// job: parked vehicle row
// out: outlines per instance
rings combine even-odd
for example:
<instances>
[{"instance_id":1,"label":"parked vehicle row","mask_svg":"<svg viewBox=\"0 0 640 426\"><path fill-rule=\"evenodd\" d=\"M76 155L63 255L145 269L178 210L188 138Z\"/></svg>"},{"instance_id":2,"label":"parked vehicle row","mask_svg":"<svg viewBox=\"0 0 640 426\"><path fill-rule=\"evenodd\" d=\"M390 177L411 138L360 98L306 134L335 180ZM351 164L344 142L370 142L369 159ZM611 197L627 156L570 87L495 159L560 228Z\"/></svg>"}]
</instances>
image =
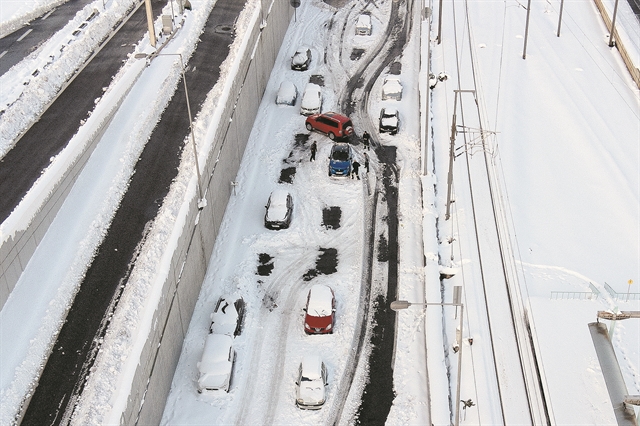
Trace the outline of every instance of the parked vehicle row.
<instances>
[{"instance_id":1,"label":"parked vehicle row","mask_svg":"<svg viewBox=\"0 0 640 426\"><path fill-rule=\"evenodd\" d=\"M387 133L394 135L399 131L400 119L398 110L393 107L383 107L380 112L379 121L379 129L380 133ZM386 100L399 101L402 99L402 84L399 78L392 76L386 76L383 81L381 98L384 102Z\"/></svg>"},{"instance_id":2,"label":"parked vehicle row","mask_svg":"<svg viewBox=\"0 0 640 426\"><path fill-rule=\"evenodd\" d=\"M353 124L349 118L336 112L321 113L322 103L322 89L318 84L308 82L301 96L300 115L306 115L305 126L309 132L316 131L327 135L330 140L334 141L348 138L354 134ZM301 409L317 410L322 408L326 400L326 387L328 383L328 372L325 364L317 354L304 356L299 366L296 384L295 404ZM304 330L307 335L333 334L335 325L336 301L332 287L321 284L314 284L309 290L304 308ZM293 213L293 198L286 189L275 189L270 195L266 206L264 221L265 227L272 230L289 228ZM329 176L351 176L354 158L353 149L349 143L337 142L332 146L328 169ZM283 80L276 96L276 105L295 105L298 97L298 91L294 84ZM298 71L308 70L311 63L311 50L305 47L298 49L291 59L291 69ZM356 33L360 35L371 35L371 15L361 15L356 26Z\"/></svg>"},{"instance_id":3,"label":"parked vehicle row","mask_svg":"<svg viewBox=\"0 0 640 426\"><path fill-rule=\"evenodd\" d=\"M211 321L208 335L205 340L204 350L200 361L196 364L199 371L198 388L198 393L221 390L228 392L230 388L232 373L236 354L233 345L234 337L241 333L244 314L244 300L240 298L233 302L220 297L211 316Z\"/></svg>"}]
</instances>

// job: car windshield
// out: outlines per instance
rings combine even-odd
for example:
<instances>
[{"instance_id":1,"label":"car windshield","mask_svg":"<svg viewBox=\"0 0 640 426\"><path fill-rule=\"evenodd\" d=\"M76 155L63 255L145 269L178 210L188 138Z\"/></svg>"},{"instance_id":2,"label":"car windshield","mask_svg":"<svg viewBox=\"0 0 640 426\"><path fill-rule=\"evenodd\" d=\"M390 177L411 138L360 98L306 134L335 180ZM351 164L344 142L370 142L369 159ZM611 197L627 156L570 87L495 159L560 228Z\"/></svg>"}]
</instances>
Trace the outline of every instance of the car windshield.
<instances>
[{"instance_id":1,"label":"car windshield","mask_svg":"<svg viewBox=\"0 0 640 426\"><path fill-rule=\"evenodd\" d=\"M332 154L332 159L336 161L348 161L349 159L348 149L349 148L340 146L338 147L334 147Z\"/></svg>"}]
</instances>

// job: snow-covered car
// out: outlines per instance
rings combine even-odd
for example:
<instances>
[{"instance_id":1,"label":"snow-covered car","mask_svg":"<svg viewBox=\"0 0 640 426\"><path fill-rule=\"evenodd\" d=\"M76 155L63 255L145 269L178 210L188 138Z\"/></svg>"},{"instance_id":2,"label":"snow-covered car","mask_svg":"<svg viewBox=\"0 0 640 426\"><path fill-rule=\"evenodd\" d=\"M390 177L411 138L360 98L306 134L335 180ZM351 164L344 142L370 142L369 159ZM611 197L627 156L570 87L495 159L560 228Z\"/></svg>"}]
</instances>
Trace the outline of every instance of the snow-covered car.
<instances>
[{"instance_id":1,"label":"snow-covered car","mask_svg":"<svg viewBox=\"0 0 640 426\"><path fill-rule=\"evenodd\" d=\"M201 360L197 364L200 375L198 381L198 392L223 390L229 392L232 371L235 358L235 352L232 346L233 340L231 336L223 334L209 334L206 339L204 349Z\"/></svg>"},{"instance_id":2,"label":"snow-covered car","mask_svg":"<svg viewBox=\"0 0 640 426\"><path fill-rule=\"evenodd\" d=\"M272 192L267 203L265 215L264 219L265 227L269 229L279 229L288 228L291 222L293 206L292 196L288 191L281 189L277 189Z\"/></svg>"},{"instance_id":3,"label":"snow-covered car","mask_svg":"<svg viewBox=\"0 0 640 426\"><path fill-rule=\"evenodd\" d=\"M393 108L382 108L380 113L379 122L379 131L382 133L387 132L393 135L397 133L399 129L399 113L397 109Z\"/></svg>"},{"instance_id":4,"label":"snow-covered car","mask_svg":"<svg viewBox=\"0 0 640 426\"><path fill-rule=\"evenodd\" d=\"M307 115L318 114L321 112L322 100L322 96L321 87L314 83L308 83L305 88L305 90L302 97L300 113L303 115Z\"/></svg>"},{"instance_id":5,"label":"snow-covered car","mask_svg":"<svg viewBox=\"0 0 640 426\"><path fill-rule=\"evenodd\" d=\"M310 65L311 61L311 50L305 47L301 47L296 51L291 60L291 69L294 70L303 71L308 69Z\"/></svg>"},{"instance_id":6,"label":"snow-covered car","mask_svg":"<svg viewBox=\"0 0 640 426\"><path fill-rule=\"evenodd\" d=\"M234 302L221 297L216 304L214 311L210 315L211 322L209 332L213 334L224 334L235 337L241 334L245 305L244 301L241 297Z\"/></svg>"},{"instance_id":7,"label":"snow-covered car","mask_svg":"<svg viewBox=\"0 0 640 426\"><path fill-rule=\"evenodd\" d=\"M327 134L330 139L334 140L337 138L345 138L353 134L353 125L350 119L344 115L333 112L328 112L321 114L314 114L306 118L305 127L310 131L315 130Z\"/></svg>"},{"instance_id":8,"label":"snow-covered car","mask_svg":"<svg viewBox=\"0 0 640 426\"><path fill-rule=\"evenodd\" d=\"M369 14L361 14L358 18L356 23L355 32L356 35L371 35L372 30L371 17Z\"/></svg>"},{"instance_id":9,"label":"snow-covered car","mask_svg":"<svg viewBox=\"0 0 640 426\"><path fill-rule=\"evenodd\" d=\"M303 359L299 367L298 378L296 382L296 405L302 409L309 409L314 410L321 409L325 402L326 398L326 387L328 383L328 376L326 366L318 355L306 355Z\"/></svg>"},{"instance_id":10,"label":"snow-covered car","mask_svg":"<svg viewBox=\"0 0 640 426\"><path fill-rule=\"evenodd\" d=\"M387 100L391 99L400 101L402 97L402 85L399 79L396 77L386 76L383 82L382 91L382 100Z\"/></svg>"},{"instance_id":11,"label":"snow-covered car","mask_svg":"<svg viewBox=\"0 0 640 426\"><path fill-rule=\"evenodd\" d=\"M324 334L333 333L335 318L335 299L333 290L328 286L320 284L314 284L311 288L308 294L306 306L304 309L305 312L304 329L307 334Z\"/></svg>"},{"instance_id":12,"label":"snow-covered car","mask_svg":"<svg viewBox=\"0 0 640 426\"><path fill-rule=\"evenodd\" d=\"M281 83L276 98L276 104L281 105L295 105L297 99L298 93L297 89L294 83L286 80Z\"/></svg>"},{"instance_id":13,"label":"snow-covered car","mask_svg":"<svg viewBox=\"0 0 640 426\"><path fill-rule=\"evenodd\" d=\"M328 176L336 176L349 177L352 171L353 153L351 146L347 143L335 143L332 148L329 159Z\"/></svg>"}]
</instances>

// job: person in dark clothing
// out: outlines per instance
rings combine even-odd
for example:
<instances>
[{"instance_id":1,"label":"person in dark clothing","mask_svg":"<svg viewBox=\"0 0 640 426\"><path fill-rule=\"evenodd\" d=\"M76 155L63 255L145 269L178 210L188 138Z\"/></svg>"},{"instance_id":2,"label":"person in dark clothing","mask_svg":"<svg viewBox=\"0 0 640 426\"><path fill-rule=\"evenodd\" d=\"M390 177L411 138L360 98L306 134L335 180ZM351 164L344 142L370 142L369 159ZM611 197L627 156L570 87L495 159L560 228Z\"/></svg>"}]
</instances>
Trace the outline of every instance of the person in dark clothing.
<instances>
[{"instance_id":1,"label":"person in dark clothing","mask_svg":"<svg viewBox=\"0 0 640 426\"><path fill-rule=\"evenodd\" d=\"M356 176L359 181L360 179L358 172L360 165L361 164L356 161L355 160L352 164L352 171L351 178L353 179L355 174L355 178Z\"/></svg>"},{"instance_id":2,"label":"person in dark clothing","mask_svg":"<svg viewBox=\"0 0 640 426\"><path fill-rule=\"evenodd\" d=\"M364 131L362 138L363 139L363 143L366 149L369 150L370 148L370 136L368 132L366 131Z\"/></svg>"},{"instance_id":3,"label":"person in dark clothing","mask_svg":"<svg viewBox=\"0 0 640 426\"><path fill-rule=\"evenodd\" d=\"M310 161L315 161L315 157L317 150L317 145L316 141L314 141L311 146L311 154Z\"/></svg>"},{"instance_id":4,"label":"person in dark clothing","mask_svg":"<svg viewBox=\"0 0 640 426\"><path fill-rule=\"evenodd\" d=\"M364 164L367 174L369 171L369 157L367 153L365 151L364 156Z\"/></svg>"}]
</instances>

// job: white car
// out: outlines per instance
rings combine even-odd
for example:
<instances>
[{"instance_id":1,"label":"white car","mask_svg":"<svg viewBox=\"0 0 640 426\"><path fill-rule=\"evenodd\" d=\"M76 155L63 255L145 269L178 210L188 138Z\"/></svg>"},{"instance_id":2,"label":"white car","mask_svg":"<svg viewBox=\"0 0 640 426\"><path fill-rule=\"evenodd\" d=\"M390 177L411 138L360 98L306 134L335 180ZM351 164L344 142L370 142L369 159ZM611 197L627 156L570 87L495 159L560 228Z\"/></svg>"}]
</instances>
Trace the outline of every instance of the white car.
<instances>
[{"instance_id":1,"label":"white car","mask_svg":"<svg viewBox=\"0 0 640 426\"><path fill-rule=\"evenodd\" d=\"M400 101L402 97L402 85L399 79L396 77L387 76L384 80L382 88L382 100L386 100L391 99Z\"/></svg>"},{"instance_id":2,"label":"white car","mask_svg":"<svg viewBox=\"0 0 640 426\"><path fill-rule=\"evenodd\" d=\"M300 114L307 115L318 114L321 112L322 100L322 94L320 86L314 83L307 83L304 93L302 97Z\"/></svg>"},{"instance_id":3,"label":"white car","mask_svg":"<svg viewBox=\"0 0 640 426\"><path fill-rule=\"evenodd\" d=\"M318 355L306 355L303 359L299 367L298 378L296 382L296 405L302 409L309 409L314 410L321 409L325 402L326 398L326 392L325 388L328 383L328 376L326 367Z\"/></svg>"},{"instance_id":4,"label":"white car","mask_svg":"<svg viewBox=\"0 0 640 426\"><path fill-rule=\"evenodd\" d=\"M233 340L231 336L223 334L209 334L206 339L203 354L201 360L197 364L200 375L198 381L198 392L223 390L229 392L232 371L235 358L235 352L232 346Z\"/></svg>"},{"instance_id":5,"label":"white car","mask_svg":"<svg viewBox=\"0 0 640 426\"><path fill-rule=\"evenodd\" d=\"M355 29L355 35L371 35L372 29L371 16L367 14L361 14L358 18Z\"/></svg>"},{"instance_id":6,"label":"white car","mask_svg":"<svg viewBox=\"0 0 640 426\"><path fill-rule=\"evenodd\" d=\"M281 84L277 94L276 100L276 104L281 105L295 105L297 98L298 94L296 86L292 82L284 80Z\"/></svg>"},{"instance_id":7,"label":"white car","mask_svg":"<svg viewBox=\"0 0 640 426\"><path fill-rule=\"evenodd\" d=\"M213 312L210 316L211 322L209 332L213 334L224 334L235 337L241 334L242 328L242 324L244 313L244 301L241 297L234 302L221 297L216 304L216 306Z\"/></svg>"},{"instance_id":8,"label":"white car","mask_svg":"<svg viewBox=\"0 0 640 426\"><path fill-rule=\"evenodd\" d=\"M379 120L379 129L380 133L388 132L392 135L394 135L398 132L399 128L399 114L397 109L388 107L381 109Z\"/></svg>"},{"instance_id":9,"label":"white car","mask_svg":"<svg viewBox=\"0 0 640 426\"><path fill-rule=\"evenodd\" d=\"M304 71L309 68L311 61L311 50L306 47L300 47L293 56L291 62L291 70Z\"/></svg>"}]
</instances>

